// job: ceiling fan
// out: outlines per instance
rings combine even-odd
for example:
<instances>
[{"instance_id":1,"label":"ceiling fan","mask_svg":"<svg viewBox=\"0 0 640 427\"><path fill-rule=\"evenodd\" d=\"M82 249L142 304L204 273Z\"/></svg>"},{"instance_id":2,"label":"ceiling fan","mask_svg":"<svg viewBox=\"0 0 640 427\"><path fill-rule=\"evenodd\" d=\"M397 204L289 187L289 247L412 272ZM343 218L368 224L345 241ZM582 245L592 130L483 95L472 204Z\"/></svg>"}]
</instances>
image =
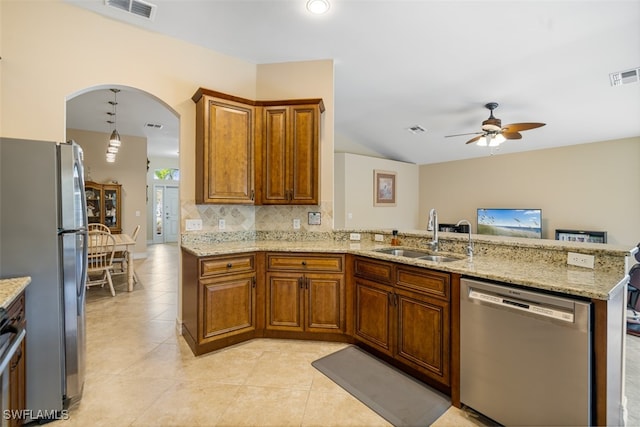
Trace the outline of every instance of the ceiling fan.
<instances>
[{"instance_id":1,"label":"ceiling fan","mask_svg":"<svg viewBox=\"0 0 640 427\"><path fill-rule=\"evenodd\" d=\"M506 140L511 139L522 139L521 131L533 129L544 126L546 123L517 123L506 125L502 127L500 119L494 117L493 110L497 108L499 104L495 102L491 102L484 105L490 112L490 117L482 122L482 131L469 133L450 135L444 137L453 137L467 135L478 135L466 142L466 145L477 141L479 146L487 146L494 147L499 145Z\"/></svg>"}]
</instances>

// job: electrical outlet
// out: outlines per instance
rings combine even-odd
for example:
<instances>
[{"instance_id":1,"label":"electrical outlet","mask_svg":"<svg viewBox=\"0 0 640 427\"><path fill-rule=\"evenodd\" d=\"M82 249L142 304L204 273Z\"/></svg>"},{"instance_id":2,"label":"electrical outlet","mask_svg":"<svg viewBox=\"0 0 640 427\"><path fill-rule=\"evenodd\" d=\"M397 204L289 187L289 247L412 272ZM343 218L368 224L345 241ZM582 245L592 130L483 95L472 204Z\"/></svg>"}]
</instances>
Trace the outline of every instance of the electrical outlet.
<instances>
[{"instance_id":1,"label":"electrical outlet","mask_svg":"<svg viewBox=\"0 0 640 427\"><path fill-rule=\"evenodd\" d=\"M362 236L358 233L350 233L350 240L353 241L360 241L361 237Z\"/></svg>"},{"instance_id":2,"label":"electrical outlet","mask_svg":"<svg viewBox=\"0 0 640 427\"><path fill-rule=\"evenodd\" d=\"M384 236L381 234L375 234L374 236L374 240L377 242L383 242L384 240Z\"/></svg>"},{"instance_id":3,"label":"electrical outlet","mask_svg":"<svg viewBox=\"0 0 640 427\"><path fill-rule=\"evenodd\" d=\"M186 219L185 223L185 227L186 231L191 231L202 230L202 220L200 219Z\"/></svg>"},{"instance_id":4,"label":"electrical outlet","mask_svg":"<svg viewBox=\"0 0 640 427\"><path fill-rule=\"evenodd\" d=\"M226 223L224 219L219 219L218 224L218 229L220 230L224 230L226 227Z\"/></svg>"},{"instance_id":5,"label":"electrical outlet","mask_svg":"<svg viewBox=\"0 0 640 427\"><path fill-rule=\"evenodd\" d=\"M293 229L300 229L301 225L300 219L293 219Z\"/></svg>"},{"instance_id":6,"label":"electrical outlet","mask_svg":"<svg viewBox=\"0 0 640 427\"><path fill-rule=\"evenodd\" d=\"M594 259L595 259L593 255L588 255L571 252L568 252L567 264L571 265L588 268L593 269L594 267Z\"/></svg>"}]
</instances>

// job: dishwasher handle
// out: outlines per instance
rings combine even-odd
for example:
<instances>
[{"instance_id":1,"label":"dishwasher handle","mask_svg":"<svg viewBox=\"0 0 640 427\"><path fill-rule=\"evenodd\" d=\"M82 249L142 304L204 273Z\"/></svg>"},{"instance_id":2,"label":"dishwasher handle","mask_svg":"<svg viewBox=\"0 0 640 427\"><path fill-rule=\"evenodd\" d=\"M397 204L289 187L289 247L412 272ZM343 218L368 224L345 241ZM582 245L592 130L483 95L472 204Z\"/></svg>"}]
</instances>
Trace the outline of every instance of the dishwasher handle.
<instances>
[{"instance_id":1,"label":"dishwasher handle","mask_svg":"<svg viewBox=\"0 0 640 427\"><path fill-rule=\"evenodd\" d=\"M477 301L499 307L506 307L543 317L555 319L569 323L574 323L574 313L569 310L565 310L555 307L509 297L505 297L499 294L495 294L484 290L480 290L470 286L468 294L468 298L473 301Z\"/></svg>"}]
</instances>

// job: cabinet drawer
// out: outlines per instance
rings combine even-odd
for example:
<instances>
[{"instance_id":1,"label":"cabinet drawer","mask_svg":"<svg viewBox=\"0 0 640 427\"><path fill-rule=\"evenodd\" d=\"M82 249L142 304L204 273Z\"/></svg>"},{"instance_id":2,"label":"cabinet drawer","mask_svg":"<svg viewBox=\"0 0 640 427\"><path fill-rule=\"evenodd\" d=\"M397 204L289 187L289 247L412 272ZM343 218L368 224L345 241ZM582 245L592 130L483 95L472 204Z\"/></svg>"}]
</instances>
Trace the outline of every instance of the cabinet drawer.
<instances>
[{"instance_id":1,"label":"cabinet drawer","mask_svg":"<svg viewBox=\"0 0 640 427\"><path fill-rule=\"evenodd\" d=\"M393 265L390 263L382 261L377 261L369 259L356 257L354 263L354 273L356 276L388 284L392 284L393 272Z\"/></svg>"},{"instance_id":2,"label":"cabinet drawer","mask_svg":"<svg viewBox=\"0 0 640 427\"><path fill-rule=\"evenodd\" d=\"M245 272L254 271L255 261L255 254L241 254L243 255L224 256L212 258L205 258L200 260L200 277L206 277L221 274Z\"/></svg>"},{"instance_id":3,"label":"cabinet drawer","mask_svg":"<svg viewBox=\"0 0 640 427\"><path fill-rule=\"evenodd\" d=\"M272 271L309 271L332 272L343 272L344 255L337 255L333 256L309 254L301 254L297 255L287 254L276 254L272 253L267 255L267 268Z\"/></svg>"},{"instance_id":4,"label":"cabinet drawer","mask_svg":"<svg viewBox=\"0 0 640 427\"><path fill-rule=\"evenodd\" d=\"M397 266L397 278L396 283L397 287L419 292L443 298L448 300L450 295L450 274L426 269L414 268L402 266Z\"/></svg>"}]
</instances>

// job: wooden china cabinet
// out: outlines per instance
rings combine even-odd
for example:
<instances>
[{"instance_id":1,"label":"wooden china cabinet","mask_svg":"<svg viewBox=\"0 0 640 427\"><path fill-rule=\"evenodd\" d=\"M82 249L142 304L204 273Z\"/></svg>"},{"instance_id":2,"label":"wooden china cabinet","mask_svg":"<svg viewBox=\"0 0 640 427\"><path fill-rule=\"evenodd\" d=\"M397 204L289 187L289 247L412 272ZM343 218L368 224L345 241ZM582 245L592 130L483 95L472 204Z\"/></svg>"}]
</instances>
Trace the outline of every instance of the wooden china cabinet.
<instances>
[{"instance_id":1,"label":"wooden china cabinet","mask_svg":"<svg viewBox=\"0 0 640 427\"><path fill-rule=\"evenodd\" d=\"M121 196L121 184L103 184L87 181L85 184L85 193L87 204L87 215L89 224L96 223L100 223L105 225L110 228L111 232L116 234L122 232L121 214L122 209Z\"/></svg>"}]
</instances>

